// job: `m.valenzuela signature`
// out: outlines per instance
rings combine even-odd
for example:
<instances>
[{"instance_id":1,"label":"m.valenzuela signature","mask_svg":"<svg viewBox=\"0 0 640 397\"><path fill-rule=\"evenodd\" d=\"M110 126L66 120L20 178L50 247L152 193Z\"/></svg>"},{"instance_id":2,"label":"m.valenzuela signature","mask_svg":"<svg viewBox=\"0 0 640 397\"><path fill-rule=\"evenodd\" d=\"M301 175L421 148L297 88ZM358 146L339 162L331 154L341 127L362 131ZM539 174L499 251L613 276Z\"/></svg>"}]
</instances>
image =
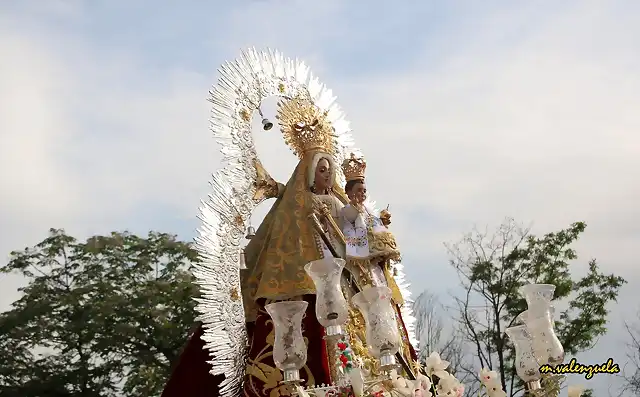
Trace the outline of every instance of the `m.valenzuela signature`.
<instances>
[{"instance_id":1,"label":"m.valenzuela signature","mask_svg":"<svg viewBox=\"0 0 640 397\"><path fill-rule=\"evenodd\" d=\"M620 372L620 368L618 364L614 362L613 358L609 358L605 363L599 364L594 364L586 365L578 363L574 357L568 364L561 364L554 367L547 365L540 366L539 372L543 374L583 374L586 379L591 379L596 374L617 374Z\"/></svg>"}]
</instances>

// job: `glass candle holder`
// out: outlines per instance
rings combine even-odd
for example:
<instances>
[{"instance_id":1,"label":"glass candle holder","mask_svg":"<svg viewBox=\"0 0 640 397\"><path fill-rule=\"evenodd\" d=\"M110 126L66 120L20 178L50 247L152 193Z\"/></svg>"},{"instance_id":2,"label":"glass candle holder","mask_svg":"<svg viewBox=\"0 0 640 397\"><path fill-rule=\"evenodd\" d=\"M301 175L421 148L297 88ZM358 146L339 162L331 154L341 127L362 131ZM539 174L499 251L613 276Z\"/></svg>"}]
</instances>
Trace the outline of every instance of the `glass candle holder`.
<instances>
[{"instance_id":1,"label":"glass candle holder","mask_svg":"<svg viewBox=\"0 0 640 397\"><path fill-rule=\"evenodd\" d=\"M529 311L536 316L542 315L548 308L550 306L553 299L556 286L552 284L528 284L520 287L519 292L525 299L527 303Z\"/></svg>"},{"instance_id":2,"label":"glass candle holder","mask_svg":"<svg viewBox=\"0 0 640 397\"><path fill-rule=\"evenodd\" d=\"M532 337L532 347L534 355L540 366L547 364L551 366L556 366L562 364L565 357L565 353L563 347L554 330L554 326L550 311L546 312L544 315L533 318L530 316L525 324L527 327Z\"/></svg>"},{"instance_id":3,"label":"glass candle holder","mask_svg":"<svg viewBox=\"0 0 640 397\"><path fill-rule=\"evenodd\" d=\"M315 284L316 290L316 298L315 311L318 322L326 328L325 334L328 336L342 335L342 325L345 324L348 318L348 304L341 290L341 277L345 264L345 260L337 258L325 258L308 263L305 267L305 270Z\"/></svg>"},{"instance_id":4,"label":"glass candle holder","mask_svg":"<svg viewBox=\"0 0 640 397\"><path fill-rule=\"evenodd\" d=\"M265 306L265 309L272 319L274 324L275 338L273 352L273 359L276 367L283 371L283 380L286 382L295 382L300 380L299 371L305 364L307 360L307 348L304 341L302 333L302 320L309 303L302 301L284 301L269 304Z\"/></svg>"},{"instance_id":5,"label":"glass candle holder","mask_svg":"<svg viewBox=\"0 0 640 397\"><path fill-rule=\"evenodd\" d=\"M536 314L535 313L530 311L531 310L525 310L517 316L517 319L519 323L523 324L527 324L530 318L533 319L540 317L540 315L536 316ZM548 311L552 321L553 321L555 313L555 307L551 304L547 309L546 311ZM543 311L541 315L545 314Z\"/></svg>"},{"instance_id":6,"label":"glass candle holder","mask_svg":"<svg viewBox=\"0 0 640 397\"><path fill-rule=\"evenodd\" d=\"M529 389L535 389L540 387L539 383L541 376L539 369L539 365L533 353L532 337L525 324L512 327L506 329L505 332L514 345L516 354L515 361L516 373L524 382L528 384Z\"/></svg>"},{"instance_id":7,"label":"glass candle holder","mask_svg":"<svg viewBox=\"0 0 640 397\"><path fill-rule=\"evenodd\" d=\"M385 286L378 287L366 287L360 292L353 296L352 301L356 307L360 310L364 317L366 328L366 337L367 343L371 348L373 355L380 359L380 362L383 367L390 367L396 364L394 356L398 351L401 345L401 337L399 331L395 313L391 301L391 290Z\"/></svg>"}]
</instances>

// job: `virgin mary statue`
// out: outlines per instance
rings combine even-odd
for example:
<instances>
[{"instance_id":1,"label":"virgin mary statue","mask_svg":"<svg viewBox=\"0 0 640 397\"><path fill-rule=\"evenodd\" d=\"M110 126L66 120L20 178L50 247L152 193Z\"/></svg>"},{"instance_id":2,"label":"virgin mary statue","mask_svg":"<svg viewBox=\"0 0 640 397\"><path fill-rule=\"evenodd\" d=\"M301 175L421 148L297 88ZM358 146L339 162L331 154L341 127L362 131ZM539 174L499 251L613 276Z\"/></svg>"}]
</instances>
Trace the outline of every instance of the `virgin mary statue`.
<instances>
[{"instance_id":1,"label":"virgin mary statue","mask_svg":"<svg viewBox=\"0 0 640 397\"><path fill-rule=\"evenodd\" d=\"M342 232L342 210L349 200L342 187L344 176L339 165L343 159L344 148L336 143L336 127L329 110L324 110L311 89L289 89L287 79L279 79L274 85L277 94L285 98L278 105L278 123L286 142L300 159L286 185L275 182L256 161L252 161L255 179L246 193L255 202L267 198L274 198L275 202L244 250L240 261L246 265L238 272L238 285L210 285L217 290L230 292L226 298L230 305L239 300L244 311L244 324L230 322L224 308L211 315L201 308L209 328L198 325L187 344L164 389L163 397L231 396L272 397L290 395L289 389L280 383L284 378L273 362L274 326L264 306L276 301L305 300L308 304L302 327L307 346L307 362L300 375L308 385L331 384L335 379L339 364L334 358L333 346L327 346L324 332L315 315L315 285L304 269L307 263L324 258L346 258L345 238ZM348 325L348 340L358 361L355 366L368 366L369 371L375 371L367 349L360 318L352 306ZM398 326L402 331L403 346L401 357L410 369L416 357L399 309ZM343 289L348 298L361 288L347 270L343 276ZM235 190L229 201L247 199ZM266 59L275 63L283 60L266 56L259 62L262 66ZM218 350L206 351L210 345L218 346ZM247 120L241 109L235 113ZM295 92L290 96L282 95L286 91ZM239 330L244 325L244 330L232 332L224 329ZM244 62L251 63L253 58L249 56ZM228 171L221 176L231 178ZM257 73L254 65L250 73ZM249 52L258 58L260 54ZM211 253L203 252L209 258Z\"/></svg>"}]
</instances>

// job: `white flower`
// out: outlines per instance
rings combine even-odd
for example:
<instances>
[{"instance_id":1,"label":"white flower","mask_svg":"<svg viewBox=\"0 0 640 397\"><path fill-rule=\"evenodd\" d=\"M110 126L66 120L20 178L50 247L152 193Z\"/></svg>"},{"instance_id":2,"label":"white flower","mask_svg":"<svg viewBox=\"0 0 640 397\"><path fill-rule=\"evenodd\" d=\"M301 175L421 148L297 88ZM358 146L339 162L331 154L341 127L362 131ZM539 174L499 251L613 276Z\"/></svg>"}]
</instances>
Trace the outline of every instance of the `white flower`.
<instances>
[{"instance_id":1,"label":"white flower","mask_svg":"<svg viewBox=\"0 0 640 397\"><path fill-rule=\"evenodd\" d=\"M430 390L432 383L430 379L426 376L423 374L418 374L417 379L416 377L416 382L421 389L426 390Z\"/></svg>"},{"instance_id":2,"label":"white flower","mask_svg":"<svg viewBox=\"0 0 640 397\"><path fill-rule=\"evenodd\" d=\"M480 371L479 375L481 383L485 385L490 384L491 384L498 381L497 380L498 376L496 371L490 370L486 368L484 368Z\"/></svg>"},{"instance_id":3,"label":"white flower","mask_svg":"<svg viewBox=\"0 0 640 397\"><path fill-rule=\"evenodd\" d=\"M391 373L392 383L394 390L403 396L408 397L432 397L430 390L431 386L431 382L429 378L423 374L419 374L415 380L409 380L397 375L394 369Z\"/></svg>"},{"instance_id":4,"label":"white flower","mask_svg":"<svg viewBox=\"0 0 640 397\"><path fill-rule=\"evenodd\" d=\"M439 378L446 377L448 373L445 371L448 367L450 363L447 361L441 359L440 355L436 352L432 352L426 361L426 371L429 376L435 375Z\"/></svg>"},{"instance_id":5,"label":"white flower","mask_svg":"<svg viewBox=\"0 0 640 397\"><path fill-rule=\"evenodd\" d=\"M572 386L568 386L568 397L580 397L584 391L584 387L583 386L575 385L570 385Z\"/></svg>"},{"instance_id":6,"label":"white flower","mask_svg":"<svg viewBox=\"0 0 640 397\"><path fill-rule=\"evenodd\" d=\"M413 397L431 397L432 395L429 389L431 385L427 377L427 382L421 381L423 380L417 379L412 381L407 379L407 385L410 389L410 395Z\"/></svg>"},{"instance_id":7,"label":"white flower","mask_svg":"<svg viewBox=\"0 0 640 397\"><path fill-rule=\"evenodd\" d=\"M496 383L492 384L486 385L487 389L487 396L490 397L507 397L506 393L498 383Z\"/></svg>"},{"instance_id":8,"label":"white flower","mask_svg":"<svg viewBox=\"0 0 640 397\"><path fill-rule=\"evenodd\" d=\"M446 372L445 373L446 375L439 376L439 379L437 389L437 396L457 397L461 397L464 392L464 386L452 375Z\"/></svg>"},{"instance_id":9,"label":"white flower","mask_svg":"<svg viewBox=\"0 0 640 397\"><path fill-rule=\"evenodd\" d=\"M481 383L487 388L487 397L506 397L506 392L504 392L501 385L496 371L492 371L488 369L484 368L480 371L479 375Z\"/></svg>"},{"instance_id":10,"label":"white flower","mask_svg":"<svg viewBox=\"0 0 640 397\"><path fill-rule=\"evenodd\" d=\"M354 393L356 397L362 397L364 394L364 379L362 371L360 368L353 368L348 374Z\"/></svg>"},{"instance_id":11,"label":"white flower","mask_svg":"<svg viewBox=\"0 0 640 397\"><path fill-rule=\"evenodd\" d=\"M401 395L401 396L406 397L413 397L413 392L412 388L408 387L395 387L395 385L393 390Z\"/></svg>"},{"instance_id":12,"label":"white flower","mask_svg":"<svg viewBox=\"0 0 640 397\"><path fill-rule=\"evenodd\" d=\"M412 391L412 386L408 383L409 381L397 374L397 372L395 369L390 372L391 381L394 391L395 391L405 397L412 397L413 392Z\"/></svg>"},{"instance_id":13,"label":"white flower","mask_svg":"<svg viewBox=\"0 0 640 397\"><path fill-rule=\"evenodd\" d=\"M438 389L436 393L436 397L461 397L461 393L460 395L457 387L449 390L442 390ZM461 391L464 392L464 388L463 385Z\"/></svg>"},{"instance_id":14,"label":"white flower","mask_svg":"<svg viewBox=\"0 0 640 397\"><path fill-rule=\"evenodd\" d=\"M439 379L438 384L438 388L440 388L444 390L449 390L453 388L457 383L459 383L457 379L451 374L447 372L443 371L442 375L438 375Z\"/></svg>"},{"instance_id":15,"label":"white flower","mask_svg":"<svg viewBox=\"0 0 640 397\"><path fill-rule=\"evenodd\" d=\"M395 369L394 369L390 371L390 377L394 388L404 388L408 387L406 383L406 379L399 375Z\"/></svg>"},{"instance_id":16,"label":"white flower","mask_svg":"<svg viewBox=\"0 0 640 397\"><path fill-rule=\"evenodd\" d=\"M456 392L456 397L462 397L464 393L465 389L465 387L463 384L459 383L458 385L454 387L453 391Z\"/></svg>"}]
</instances>

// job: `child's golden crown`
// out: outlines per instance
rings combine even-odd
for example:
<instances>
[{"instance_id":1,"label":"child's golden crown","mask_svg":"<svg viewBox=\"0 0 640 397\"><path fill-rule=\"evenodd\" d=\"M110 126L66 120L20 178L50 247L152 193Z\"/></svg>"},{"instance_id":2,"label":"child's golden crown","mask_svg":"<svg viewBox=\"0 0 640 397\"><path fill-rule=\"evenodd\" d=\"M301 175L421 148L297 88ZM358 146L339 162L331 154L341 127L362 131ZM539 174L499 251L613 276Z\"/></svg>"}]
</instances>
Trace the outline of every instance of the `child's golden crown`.
<instances>
[{"instance_id":1,"label":"child's golden crown","mask_svg":"<svg viewBox=\"0 0 640 397\"><path fill-rule=\"evenodd\" d=\"M342 165L342 169L345 176L346 181L361 179L365 179L366 163L365 159L361 156L357 156L353 153L351 153L349 158L345 159Z\"/></svg>"}]
</instances>

